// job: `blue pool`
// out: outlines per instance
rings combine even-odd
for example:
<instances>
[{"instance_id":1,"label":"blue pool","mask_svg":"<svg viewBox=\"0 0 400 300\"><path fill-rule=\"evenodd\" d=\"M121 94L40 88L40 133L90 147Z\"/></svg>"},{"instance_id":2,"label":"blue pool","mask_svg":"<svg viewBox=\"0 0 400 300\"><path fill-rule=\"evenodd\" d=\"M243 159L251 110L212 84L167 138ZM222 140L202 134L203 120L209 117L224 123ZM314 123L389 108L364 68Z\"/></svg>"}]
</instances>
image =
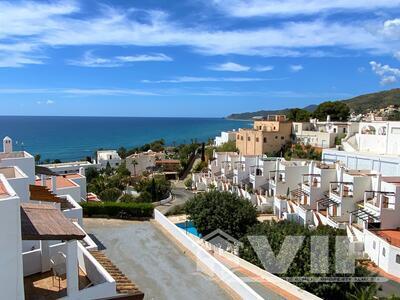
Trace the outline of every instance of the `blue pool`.
<instances>
[{"instance_id":1,"label":"blue pool","mask_svg":"<svg viewBox=\"0 0 400 300\"><path fill-rule=\"evenodd\" d=\"M187 222L177 223L176 226L196 236L201 238L202 237L200 233L197 230L193 223L194 222L189 221L185 221Z\"/></svg>"}]
</instances>

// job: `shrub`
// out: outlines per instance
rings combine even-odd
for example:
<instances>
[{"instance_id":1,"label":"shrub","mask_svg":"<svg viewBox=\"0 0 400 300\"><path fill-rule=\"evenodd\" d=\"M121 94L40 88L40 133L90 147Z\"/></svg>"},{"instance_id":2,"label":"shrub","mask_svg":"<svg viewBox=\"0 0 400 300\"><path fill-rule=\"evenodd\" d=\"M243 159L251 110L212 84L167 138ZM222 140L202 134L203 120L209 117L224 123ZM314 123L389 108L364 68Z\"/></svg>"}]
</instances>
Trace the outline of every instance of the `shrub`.
<instances>
[{"instance_id":1,"label":"shrub","mask_svg":"<svg viewBox=\"0 0 400 300\"><path fill-rule=\"evenodd\" d=\"M103 202L85 202L80 204L83 209L83 214L88 217L97 216L107 216L111 218L148 218L152 217L153 213L153 205L149 203L129 203Z\"/></svg>"},{"instance_id":2,"label":"shrub","mask_svg":"<svg viewBox=\"0 0 400 300\"><path fill-rule=\"evenodd\" d=\"M184 183L186 188L190 189L192 188L193 180L191 178L187 178L189 179L186 179Z\"/></svg>"},{"instance_id":3,"label":"shrub","mask_svg":"<svg viewBox=\"0 0 400 300\"><path fill-rule=\"evenodd\" d=\"M147 191L142 191L144 192L141 192L137 199L138 202L148 203L152 202L152 198L151 194Z\"/></svg>"},{"instance_id":4,"label":"shrub","mask_svg":"<svg viewBox=\"0 0 400 300\"><path fill-rule=\"evenodd\" d=\"M174 205L171 209L170 208L166 214L166 216L171 216L185 214L185 204L180 204L175 206Z\"/></svg>"},{"instance_id":5,"label":"shrub","mask_svg":"<svg viewBox=\"0 0 400 300\"><path fill-rule=\"evenodd\" d=\"M117 188L109 188L104 190L99 194L99 198L103 201L114 202L121 196L122 192Z\"/></svg>"},{"instance_id":6,"label":"shrub","mask_svg":"<svg viewBox=\"0 0 400 300\"><path fill-rule=\"evenodd\" d=\"M130 202L135 202L136 198L133 196L129 194L125 194L118 200L121 202L129 203Z\"/></svg>"},{"instance_id":7,"label":"shrub","mask_svg":"<svg viewBox=\"0 0 400 300\"><path fill-rule=\"evenodd\" d=\"M234 194L227 192L212 191L207 193L197 194L193 198L186 202L185 208L190 220L192 220L198 231L204 236L217 229L221 229L226 233L234 237L239 238L246 234L247 228L257 223L257 214L256 210L249 201Z\"/></svg>"}]
</instances>

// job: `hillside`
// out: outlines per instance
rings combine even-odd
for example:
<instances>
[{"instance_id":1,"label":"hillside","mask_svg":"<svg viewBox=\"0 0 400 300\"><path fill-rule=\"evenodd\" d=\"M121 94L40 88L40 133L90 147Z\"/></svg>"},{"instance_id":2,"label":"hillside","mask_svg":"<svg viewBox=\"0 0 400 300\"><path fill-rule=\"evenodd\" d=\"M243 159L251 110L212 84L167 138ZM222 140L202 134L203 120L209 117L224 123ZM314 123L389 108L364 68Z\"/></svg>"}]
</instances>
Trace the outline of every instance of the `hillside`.
<instances>
[{"instance_id":1,"label":"hillside","mask_svg":"<svg viewBox=\"0 0 400 300\"><path fill-rule=\"evenodd\" d=\"M364 113L374 109L384 108L392 104L400 105L400 88L380 92L362 95L349 99L341 100L337 100L344 102L353 110L357 113ZM289 108L279 110L263 110L255 112L251 112L232 114L227 117L229 119L250 119L256 116L265 116L273 114L287 114ZM303 108L310 111L314 111L317 105L311 105Z\"/></svg>"},{"instance_id":2,"label":"hillside","mask_svg":"<svg viewBox=\"0 0 400 300\"><path fill-rule=\"evenodd\" d=\"M241 119L246 120L251 119L254 117L271 115L280 114L284 114L286 115L290 109L291 108L284 108L286 109L276 110L262 110L255 112L249 112L233 114L227 116L227 119L233 119L237 120ZM317 105L309 105L309 106L302 108L306 110L313 112Z\"/></svg>"},{"instance_id":3,"label":"hillside","mask_svg":"<svg viewBox=\"0 0 400 300\"><path fill-rule=\"evenodd\" d=\"M351 110L353 110L357 113L364 113L376 109L384 108L388 106L393 104L400 105L400 89L394 89L375 93L367 94L359 96L345 100L341 100L349 106Z\"/></svg>"}]
</instances>

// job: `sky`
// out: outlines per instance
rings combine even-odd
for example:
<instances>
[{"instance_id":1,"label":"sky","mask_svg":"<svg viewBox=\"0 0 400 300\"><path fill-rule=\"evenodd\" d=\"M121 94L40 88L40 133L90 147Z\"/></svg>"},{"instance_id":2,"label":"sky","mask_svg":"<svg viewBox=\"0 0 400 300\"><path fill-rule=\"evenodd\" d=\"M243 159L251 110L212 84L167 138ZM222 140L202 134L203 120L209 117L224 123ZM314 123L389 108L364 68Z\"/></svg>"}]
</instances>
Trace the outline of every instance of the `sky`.
<instances>
[{"instance_id":1,"label":"sky","mask_svg":"<svg viewBox=\"0 0 400 300\"><path fill-rule=\"evenodd\" d=\"M329 100L345 99L362 94L399 87L400 73L400 0L222 0L138 1L134 0L28 1L0 1L0 115L138 116L167 117L223 117L231 113L305 106Z\"/></svg>"}]
</instances>

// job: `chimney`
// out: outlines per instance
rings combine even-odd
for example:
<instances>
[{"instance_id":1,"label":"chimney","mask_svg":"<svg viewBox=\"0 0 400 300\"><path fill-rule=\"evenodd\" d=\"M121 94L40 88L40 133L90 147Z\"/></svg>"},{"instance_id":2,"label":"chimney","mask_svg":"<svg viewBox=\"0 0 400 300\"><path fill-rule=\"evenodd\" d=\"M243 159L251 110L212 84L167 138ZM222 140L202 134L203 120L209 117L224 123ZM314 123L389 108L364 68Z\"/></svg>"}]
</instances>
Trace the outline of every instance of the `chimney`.
<instances>
[{"instance_id":1,"label":"chimney","mask_svg":"<svg viewBox=\"0 0 400 300\"><path fill-rule=\"evenodd\" d=\"M57 184L56 183L57 177L55 176L51 176L51 191L54 193L56 193L57 188Z\"/></svg>"},{"instance_id":2,"label":"chimney","mask_svg":"<svg viewBox=\"0 0 400 300\"><path fill-rule=\"evenodd\" d=\"M85 169L82 167L79 168L79 173L81 176L85 176Z\"/></svg>"},{"instance_id":3,"label":"chimney","mask_svg":"<svg viewBox=\"0 0 400 300\"><path fill-rule=\"evenodd\" d=\"M42 174L41 175L41 184L42 186L46 186L46 175Z\"/></svg>"},{"instance_id":4,"label":"chimney","mask_svg":"<svg viewBox=\"0 0 400 300\"><path fill-rule=\"evenodd\" d=\"M3 152L6 153L12 153L13 151L12 139L10 137L6 136L3 140Z\"/></svg>"}]
</instances>

